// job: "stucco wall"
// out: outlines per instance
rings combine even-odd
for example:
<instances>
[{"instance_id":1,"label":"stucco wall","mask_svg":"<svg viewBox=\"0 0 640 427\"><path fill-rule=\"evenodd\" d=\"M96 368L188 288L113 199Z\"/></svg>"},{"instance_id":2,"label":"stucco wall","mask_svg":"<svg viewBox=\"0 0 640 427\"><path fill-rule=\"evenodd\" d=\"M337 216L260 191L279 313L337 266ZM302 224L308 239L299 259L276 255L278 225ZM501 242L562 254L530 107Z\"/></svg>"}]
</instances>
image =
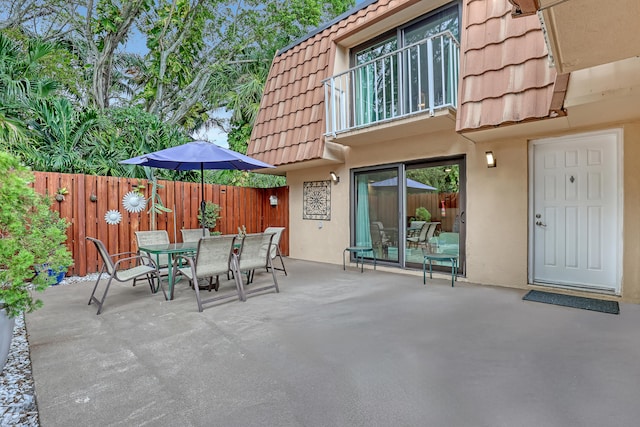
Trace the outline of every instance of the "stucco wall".
<instances>
[{"instance_id":1,"label":"stucco wall","mask_svg":"<svg viewBox=\"0 0 640 427\"><path fill-rule=\"evenodd\" d=\"M521 287L527 285L528 185L527 140L504 140L499 142L485 143L477 143L469 154L468 161L467 193L468 203L466 220L467 226L467 276L473 283L494 284L513 287ZM485 151L493 151L497 164L496 168L486 168Z\"/></svg>"},{"instance_id":2,"label":"stucco wall","mask_svg":"<svg viewBox=\"0 0 640 427\"><path fill-rule=\"evenodd\" d=\"M349 169L419 159L465 155L467 172L466 234L466 275L468 282L525 288L528 282L528 243L529 139L556 136L620 127L624 128L624 248L624 259L622 293L625 301L640 302L640 196L640 122L577 129L555 134L542 133L528 137L513 137L494 141L474 143L452 131L414 136L381 143L352 147L348 150L345 164L289 172L287 176L290 190L291 257L338 264L342 263L342 251L349 243ZM302 186L305 181L328 180L332 169L341 177L340 184L331 184L331 221L302 220ZM484 152L492 150L497 160L497 168L486 168Z\"/></svg>"},{"instance_id":3,"label":"stucco wall","mask_svg":"<svg viewBox=\"0 0 640 427\"><path fill-rule=\"evenodd\" d=\"M320 167L309 169L293 171L287 174L287 182L290 187L289 201L290 205L290 257L323 262L336 263L341 262L341 251L349 245L349 209L348 200L349 196L348 171L343 164L335 167ZM331 220L303 220L303 183L310 181L321 181L330 180L329 171L334 171L342 180L337 184L331 184Z\"/></svg>"},{"instance_id":4,"label":"stucco wall","mask_svg":"<svg viewBox=\"0 0 640 427\"><path fill-rule=\"evenodd\" d=\"M624 129L624 160L623 164L624 172L624 203L623 242L623 264L622 293L624 300L640 303L640 122L625 124Z\"/></svg>"}]
</instances>

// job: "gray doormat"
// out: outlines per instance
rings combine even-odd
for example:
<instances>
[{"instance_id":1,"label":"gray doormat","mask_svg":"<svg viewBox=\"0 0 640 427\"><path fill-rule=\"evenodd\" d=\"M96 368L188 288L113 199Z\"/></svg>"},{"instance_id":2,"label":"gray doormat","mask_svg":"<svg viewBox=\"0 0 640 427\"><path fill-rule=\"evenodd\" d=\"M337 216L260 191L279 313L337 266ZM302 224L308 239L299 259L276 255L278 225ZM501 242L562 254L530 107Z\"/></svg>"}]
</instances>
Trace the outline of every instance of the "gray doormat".
<instances>
[{"instance_id":1,"label":"gray doormat","mask_svg":"<svg viewBox=\"0 0 640 427\"><path fill-rule=\"evenodd\" d=\"M564 306L578 308L588 310L614 314L619 314L619 304L615 301L608 301L576 296L558 294L534 290L530 290L522 299L525 300Z\"/></svg>"}]
</instances>

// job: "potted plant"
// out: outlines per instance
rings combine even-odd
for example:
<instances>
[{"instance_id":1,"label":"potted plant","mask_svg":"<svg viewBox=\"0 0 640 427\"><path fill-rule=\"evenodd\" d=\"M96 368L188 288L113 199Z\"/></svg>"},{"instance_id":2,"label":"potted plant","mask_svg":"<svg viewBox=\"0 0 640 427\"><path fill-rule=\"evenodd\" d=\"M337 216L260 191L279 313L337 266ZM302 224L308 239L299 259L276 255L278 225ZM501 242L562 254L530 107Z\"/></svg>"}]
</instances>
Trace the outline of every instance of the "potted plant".
<instances>
[{"instance_id":1,"label":"potted plant","mask_svg":"<svg viewBox=\"0 0 640 427\"><path fill-rule=\"evenodd\" d=\"M211 232L215 227L221 210L220 206L212 202L208 201L205 203L204 218L204 227L209 229ZM200 212L197 217L202 226L203 220L202 215Z\"/></svg>"},{"instance_id":2,"label":"potted plant","mask_svg":"<svg viewBox=\"0 0 640 427\"><path fill-rule=\"evenodd\" d=\"M416 210L416 214L415 216L416 220L421 221L429 222L431 219L431 215L429 211L424 207L418 207Z\"/></svg>"},{"instance_id":3,"label":"potted plant","mask_svg":"<svg viewBox=\"0 0 640 427\"><path fill-rule=\"evenodd\" d=\"M67 191L66 187L62 187L57 189L55 196L56 201L61 202L65 200L65 195L69 194L68 193L68 189Z\"/></svg>"},{"instance_id":4,"label":"potted plant","mask_svg":"<svg viewBox=\"0 0 640 427\"><path fill-rule=\"evenodd\" d=\"M34 179L33 174L14 157L4 152L0 152L0 174L3 178L0 185L0 368L4 368L12 337L15 317L23 313L32 311L42 306L42 301L33 297L33 291L42 291L56 280L47 274L37 274L37 270L44 265L66 270L72 263L72 257L65 245L67 224L65 220L60 219L57 213L50 210L51 200L36 193L30 184Z\"/></svg>"}]
</instances>

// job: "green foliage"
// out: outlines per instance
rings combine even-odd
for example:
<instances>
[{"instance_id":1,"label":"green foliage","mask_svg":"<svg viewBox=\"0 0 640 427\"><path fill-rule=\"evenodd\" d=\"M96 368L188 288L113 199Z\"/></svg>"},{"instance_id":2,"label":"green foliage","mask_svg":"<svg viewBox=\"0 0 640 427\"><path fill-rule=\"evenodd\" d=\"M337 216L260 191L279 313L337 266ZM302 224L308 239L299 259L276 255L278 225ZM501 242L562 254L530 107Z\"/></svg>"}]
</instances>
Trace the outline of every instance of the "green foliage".
<instances>
[{"instance_id":1,"label":"green foliage","mask_svg":"<svg viewBox=\"0 0 640 427\"><path fill-rule=\"evenodd\" d=\"M240 122L234 122L230 131L228 134L228 144L230 149L238 152L244 154L246 154L248 146L248 142L252 131L252 126L247 122L242 123Z\"/></svg>"},{"instance_id":2,"label":"green foliage","mask_svg":"<svg viewBox=\"0 0 640 427\"><path fill-rule=\"evenodd\" d=\"M151 216L150 225L151 230L156 230L157 215L171 212L171 209L165 207L160 196L159 197L158 189L164 187L158 183L157 179L155 176L152 168L145 167L143 168L147 176L148 181L151 186L151 194L147 200L149 208L147 212Z\"/></svg>"},{"instance_id":3,"label":"green foliage","mask_svg":"<svg viewBox=\"0 0 640 427\"><path fill-rule=\"evenodd\" d=\"M355 2L351 0L334 0L327 2L315 0L273 0L269 1L248 2L257 7L245 11L242 21L249 34L246 46L241 46L238 56L244 60L218 65L221 69L214 81L211 97L228 110L234 112L231 119L230 146L234 150L245 153L259 107L271 63L276 51L291 43L322 23L331 19L349 9Z\"/></svg>"},{"instance_id":4,"label":"green foliage","mask_svg":"<svg viewBox=\"0 0 640 427\"><path fill-rule=\"evenodd\" d=\"M52 45L35 40L26 41L22 44L15 41L0 31L0 149L15 151L15 145L29 145L30 141L27 122L28 116L27 102L49 96L55 91L57 84L52 80L41 75L41 62L51 51Z\"/></svg>"},{"instance_id":5,"label":"green foliage","mask_svg":"<svg viewBox=\"0 0 640 427\"><path fill-rule=\"evenodd\" d=\"M459 165L444 165L440 166L407 170L406 175L409 178L419 182L424 183L437 188L439 193L454 193L459 192Z\"/></svg>"},{"instance_id":6,"label":"green foliage","mask_svg":"<svg viewBox=\"0 0 640 427\"><path fill-rule=\"evenodd\" d=\"M204 223L204 227L211 229L215 228L221 210L220 206L210 201L205 202L204 216L204 220L203 222L202 213L198 213L197 217L201 224Z\"/></svg>"},{"instance_id":7,"label":"green foliage","mask_svg":"<svg viewBox=\"0 0 640 427\"><path fill-rule=\"evenodd\" d=\"M209 183L214 183L222 185L230 185L243 187L264 188L269 188L285 186L286 184L286 178L282 176L256 173L247 171L229 170L214 171L205 181Z\"/></svg>"},{"instance_id":8,"label":"green foliage","mask_svg":"<svg viewBox=\"0 0 640 427\"><path fill-rule=\"evenodd\" d=\"M28 149L24 149L23 160L38 170L42 171L72 173L82 173L88 171L87 161L90 157L90 152L96 138L96 133L107 126L105 119L93 108L77 110L67 98L49 98L30 101L29 105L31 116L27 122L31 133L32 142Z\"/></svg>"},{"instance_id":9,"label":"green foliage","mask_svg":"<svg viewBox=\"0 0 640 427\"><path fill-rule=\"evenodd\" d=\"M424 207L417 207L416 210L415 215L415 219L419 221L424 221L429 222L431 219L431 213Z\"/></svg>"},{"instance_id":10,"label":"green foliage","mask_svg":"<svg viewBox=\"0 0 640 427\"><path fill-rule=\"evenodd\" d=\"M139 178L147 178L147 174L142 167L127 165L118 165L118 161L182 144L191 140L184 130L178 126L162 122L158 116L148 113L137 107L108 108L105 113L110 124L106 130L100 135L101 143L90 148L88 173L111 176L125 176ZM175 171L157 169L154 175L159 179L176 179L183 176Z\"/></svg>"},{"instance_id":11,"label":"green foliage","mask_svg":"<svg viewBox=\"0 0 640 427\"><path fill-rule=\"evenodd\" d=\"M11 16L0 16L0 22L10 22L8 33L0 34L0 147L15 154L38 170L82 173L114 176L145 177L141 168L117 164L120 160L188 142L191 131L210 121L209 112L224 107L233 112L229 141L233 150L245 153L258 110L268 72L275 52L320 24L344 12L354 4L354 0L279 0L232 2L221 0L202 1L98 0L83 7L69 6L67 1L51 0L43 2L15 3L17 9L27 8L34 22L13 20ZM284 178L238 172L209 174L208 182L265 187L284 185ZM124 44L136 29L145 38L149 51L144 57L121 51ZM157 178L198 181L199 173L157 170ZM46 34L47 43L31 38L29 29Z\"/></svg>"},{"instance_id":12,"label":"green foliage","mask_svg":"<svg viewBox=\"0 0 640 427\"><path fill-rule=\"evenodd\" d=\"M51 266L51 268L66 270L72 263L71 255L65 246L67 222L59 217L57 213L50 210L50 200L36 193L30 185L34 177L15 157L0 151L0 174L3 178L0 184L0 305L4 306L9 316L14 317L23 312L30 312L40 307L43 303L33 297L32 291L42 291L56 279L45 274L36 274L36 270Z\"/></svg>"}]
</instances>

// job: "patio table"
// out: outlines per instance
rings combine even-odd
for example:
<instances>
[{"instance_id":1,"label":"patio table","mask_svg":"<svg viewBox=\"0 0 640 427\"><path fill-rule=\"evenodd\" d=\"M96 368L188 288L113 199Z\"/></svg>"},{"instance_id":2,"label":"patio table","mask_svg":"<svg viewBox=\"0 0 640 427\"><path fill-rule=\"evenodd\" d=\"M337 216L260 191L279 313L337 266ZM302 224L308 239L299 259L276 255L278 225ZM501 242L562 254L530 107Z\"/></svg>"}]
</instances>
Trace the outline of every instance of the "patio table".
<instances>
[{"instance_id":1,"label":"patio table","mask_svg":"<svg viewBox=\"0 0 640 427\"><path fill-rule=\"evenodd\" d=\"M157 261L161 255L165 254L169 256L168 271L168 276L169 300L173 300L173 287L174 285L172 272L173 264L173 259L175 255L188 254L192 254L196 252L198 247L198 242L188 242L184 243L177 243L163 244L147 245L139 247L139 250L155 255Z\"/></svg>"}]
</instances>

